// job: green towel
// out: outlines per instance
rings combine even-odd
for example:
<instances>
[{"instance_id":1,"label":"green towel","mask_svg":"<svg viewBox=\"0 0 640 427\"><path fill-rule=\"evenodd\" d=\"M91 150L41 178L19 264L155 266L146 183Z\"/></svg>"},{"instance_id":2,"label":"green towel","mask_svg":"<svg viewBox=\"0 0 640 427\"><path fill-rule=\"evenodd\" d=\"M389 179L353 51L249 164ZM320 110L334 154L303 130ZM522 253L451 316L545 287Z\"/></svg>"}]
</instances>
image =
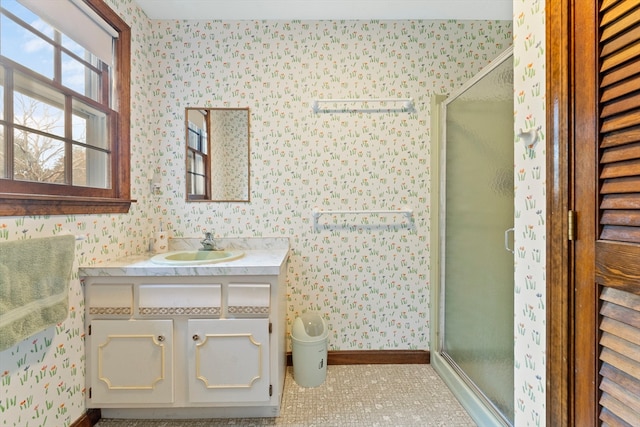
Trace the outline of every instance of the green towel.
<instances>
[{"instance_id":1,"label":"green towel","mask_svg":"<svg viewBox=\"0 0 640 427\"><path fill-rule=\"evenodd\" d=\"M69 285L74 259L75 237L70 235L22 240L0 243L0 351L9 348L32 335L65 320L68 314L68 297Z\"/></svg>"}]
</instances>

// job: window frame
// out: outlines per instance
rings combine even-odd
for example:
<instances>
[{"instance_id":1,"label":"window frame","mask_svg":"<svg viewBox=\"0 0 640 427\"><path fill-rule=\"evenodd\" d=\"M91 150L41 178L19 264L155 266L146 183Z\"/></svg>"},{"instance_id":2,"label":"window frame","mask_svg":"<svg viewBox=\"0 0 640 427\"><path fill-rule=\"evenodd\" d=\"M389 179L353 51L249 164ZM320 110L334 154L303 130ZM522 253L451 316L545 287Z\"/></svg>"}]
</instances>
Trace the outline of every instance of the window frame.
<instances>
[{"instance_id":1,"label":"window frame","mask_svg":"<svg viewBox=\"0 0 640 427\"><path fill-rule=\"evenodd\" d=\"M113 144L111 152L111 188L107 191L99 188L81 187L72 187L80 194L74 195L64 194L64 190L70 187L61 185L0 179L0 216L52 215L117 213L125 213L129 211L131 203L130 182L130 79L131 28L102 0L82 0L118 33L114 48L116 65L114 69L115 76L114 101L117 105L117 115L112 122L110 132L114 133ZM13 92L5 89L5 97L12 96Z\"/></svg>"}]
</instances>

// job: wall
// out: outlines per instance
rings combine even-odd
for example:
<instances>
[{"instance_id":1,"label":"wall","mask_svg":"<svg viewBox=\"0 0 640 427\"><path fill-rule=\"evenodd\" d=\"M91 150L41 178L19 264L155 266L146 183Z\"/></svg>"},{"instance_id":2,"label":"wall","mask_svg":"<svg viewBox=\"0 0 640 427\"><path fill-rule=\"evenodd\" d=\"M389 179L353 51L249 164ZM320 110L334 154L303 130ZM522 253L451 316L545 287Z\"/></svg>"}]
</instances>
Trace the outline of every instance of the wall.
<instances>
[{"instance_id":1,"label":"wall","mask_svg":"<svg viewBox=\"0 0 640 427\"><path fill-rule=\"evenodd\" d=\"M162 219L175 236L197 236L212 228L217 236L285 236L291 238L292 254L288 277L288 320L307 309L319 310L329 319L331 349L429 349L428 310L429 134L430 96L457 88L511 43L511 22L383 21L149 22L131 0L108 0L132 27L132 195L137 201L128 215L0 218L0 241L39 237L67 231L85 237L77 245L77 264L94 264L147 249L149 236ZM71 284L71 316L67 321L0 354L0 425L68 425L84 411L83 291L76 276ZM184 192L184 107L250 106L251 110L252 194L250 203L186 203ZM309 105L313 98L414 98L415 112L398 112L313 114ZM328 217L331 227L312 228L311 209L386 209L407 205L415 211L409 224L399 217ZM149 195L149 180L156 167L163 176L163 193L157 197Z\"/></svg>"},{"instance_id":2,"label":"wall","mask_svg":"<svg viewBox=\"0 0 640 427\"><path fill-rule=\"evenodd\" d=\"M157 151L164 182L172 185L158 200L157 211L174 236L200 236L204 230L213 230L216 236L289 236L292 248L288 279L287 314L289 322L305 310L317 310L327 317L330 331L329 344L331 350L382 349L429 349L428 221L429 217L429 140L430 96L456 88L512 43L509 22L399 21L278 21L256 22L153 21L151 33L151 54L148 66L155 87L151 104L152 128L157 140ZM184 203L183 108L188 107L251 107L251 202L247 204L219 203ZM318 98L402 98L413 97L416 111L312 113L311 101ZM324 217L319 220L333 225L314 230L311 209L368 210L398 208L406 205L415 211L411 222L406 222L401 215Z\"/></svg>"},{"instance_id":3,"label":"wall","mask_svg":"<svg viewBox=\"0 0 640 427\"><path fill-rule=\"evenodd\" d=\"M546 118L545 101L545 20L544 1L514 0L514 78L515 100L514 111L516 136L520 130L538 129L540 138L533 148L526 147L521 140L515 139L515 239L516 259L515 274L516 280L514 305L515 313L515 422L517 426L545 426L546 330L546 286L545 269L546 205L545 122Z\"/></svg>"},{"instance_id":4,"label":"wall","mask_svg":"<svg viewBox=\"0 0 640 427\"><path fill-rule=\"evenodd\" d=\"M84 303L83 291L77 275L77 266L96 263L146 250L156 214L150 202L149 180L152 175L154 153L149 134L148 100L150 96L146 57L148 53L148 20L131 0L106 1L132 26L132 128L131 132L132 196L136 201L127 215L81 215L22 217L0 217L0 242L56 235L60 233L71 233L83 238L77 242L73 279L70 284L70 315L66 321L33 336L21 343L0 353L0 426L32 427L66 426L78 419L85 412Z\"/></svg>"}]
</instances>

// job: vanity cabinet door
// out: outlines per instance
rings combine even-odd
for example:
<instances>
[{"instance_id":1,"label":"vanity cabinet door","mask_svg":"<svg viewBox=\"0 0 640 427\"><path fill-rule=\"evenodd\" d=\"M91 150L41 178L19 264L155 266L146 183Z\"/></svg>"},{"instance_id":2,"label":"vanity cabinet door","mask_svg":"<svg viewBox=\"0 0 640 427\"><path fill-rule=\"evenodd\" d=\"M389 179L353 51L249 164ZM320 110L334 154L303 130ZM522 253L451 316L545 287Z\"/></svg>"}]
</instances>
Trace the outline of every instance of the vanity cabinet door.
<instances>
[{"instance_id":1,"label":"vanity cabinet door","mask_svg":"<svg viewBox=\"0 0 640 427\"><path fill-rule=\"evenodd\" d=\"M174 399L173 390L173 320L95 320L91 322L89 374L91 380L89 406L98 407L103 404L171 403Z\"/></svg>"},{"instance_id":2,"label":"vanity cabinet door","mask_svg":"<svg viewBox=\"0 0 640 427\"><path fill-rule=\"evenodd\" d=\"M190 342L188 349L188 378L189 398L190 402L264 402L270 400L269 389L270 384L269 373L269 319L223 319L217 320L193 319L188 321L188 338Z\"/></svg>"}]
</instances>

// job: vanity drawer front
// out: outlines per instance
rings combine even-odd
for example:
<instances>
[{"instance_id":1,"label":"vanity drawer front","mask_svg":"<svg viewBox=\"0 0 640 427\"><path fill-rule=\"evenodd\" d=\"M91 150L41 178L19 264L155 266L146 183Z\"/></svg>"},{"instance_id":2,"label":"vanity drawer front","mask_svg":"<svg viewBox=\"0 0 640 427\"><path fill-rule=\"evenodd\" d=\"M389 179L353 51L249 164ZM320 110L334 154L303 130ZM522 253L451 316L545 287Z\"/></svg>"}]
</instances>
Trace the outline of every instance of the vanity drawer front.
<instances>
[{"instance_id":1,"label":"vanity drawer front","mask_svg":"<svg viewBox=\"0 0 640 427\"><path fill-rule=\"evenodd\" d=\"M258 284L236 283L229 283L227 290L227 315L230 317L240 318L245 317L268 317L270 313L270 284Z\"/></svg>"},{"instance_id":2,"label":"vanity drawer front","mask_svg":"<svg viewBox=\"0 0 640 427\"><path fill-rule=\"evenodd\" d=\"M138 291L138 313L142 316L156 316L179 315L219 317L221 313L221 284L200 284L196 285L176 284L141 284Z\"/></svg>"},{"instance_id":3,"label":"vanity drawer front","mask_svg":"<svg viewBox=\"0 0 640 427\"><path fill-rule=\"evenodd\" d=\"M86 291L87 293L86 299L88 314L95 317L131 317L133 308L133 284L128 284L92 283L87 285Z\"/></svg>"}]
</instances>

